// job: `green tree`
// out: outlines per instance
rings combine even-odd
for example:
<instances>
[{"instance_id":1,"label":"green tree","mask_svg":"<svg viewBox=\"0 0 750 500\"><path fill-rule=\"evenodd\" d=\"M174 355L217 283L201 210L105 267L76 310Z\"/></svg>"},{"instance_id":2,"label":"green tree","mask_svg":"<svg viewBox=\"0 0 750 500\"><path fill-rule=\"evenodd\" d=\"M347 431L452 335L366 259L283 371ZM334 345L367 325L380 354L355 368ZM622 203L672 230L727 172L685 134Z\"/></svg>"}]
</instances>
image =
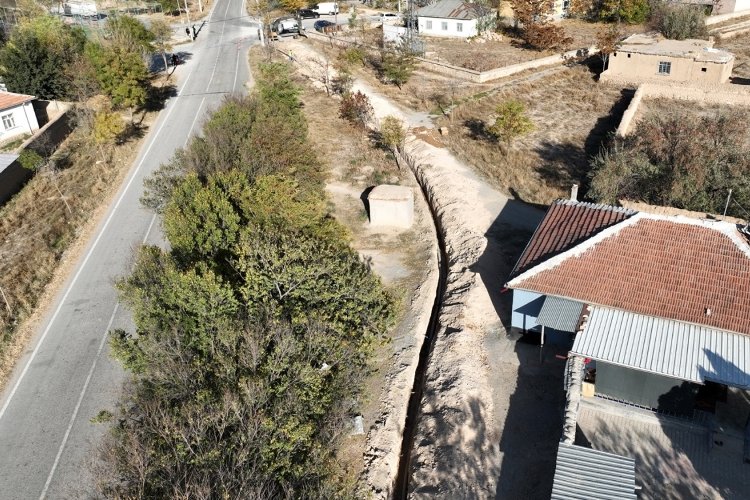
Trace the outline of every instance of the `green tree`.
<instances>
[{"instance_id":1,"label":"green tree","mask_svg":"<svg viewBox=\"0 0 750 500\"><path fill-rule=\"evenodd\" d=\"M115 142L125 130L125 125L119 113L107 110L103 110L94 114L93 125L93 134L94 142L98 145L103 158L105 160L104 147Z\"/></svg>"},{"instance_id":2,"label":"green tree","mask_svg":"<svg viewBox=\"0 0 750 500\"><path fill-rule=\"evenodd\" d=\"M87 55L94 65L96 76L102 91L111 98L113 106L128 108L132 117L134 109L141 106L146 102L148 83L148 72L142 57L138 54L120 47L110 47L91 43L86 46Z\"/></svg>"},{"instance_id":3,"label":"green tree","mask_svg":"<svg viewBox=\"0 0 750 500\"><path fill-rule=\"evenodd\" d=\"M131 16L118 14L118 15L108 17L106 28L109 33L109 41L112 46L128 52L138 52L145 56L154 51L153 43L155 39L155 34L151 31L139 20Z\"/></svg>"},{"instance_id":4,"label":"green tree","mask_svg":"<svg viewBox=\"0 0 750 500\"><path fill-rule=\"evenodd\" d=\"M631 24L639 24L645 22L649 17L651 10L649 0L604 0L601 4L599 11L599 17L603 20L623 22Z\"/></svg>"},{"instance_id":5,"label":"green tree","mask_svg":"<svg viewBox=\"0 0 750 500\"><path fill-rule=\"evenodd\" d=\"M497 116L494 122L489 128L489 132L497 138L502 141L509 144L516 138L530 132L534 129L534 125L526 113L525 105L521 101L513 100L508 100L499 105L496 109Z\"/></svg>"},{"instance_id":6,"label":"green tree","mask_svg":"<svg viewBox=\"0 0 750 500\"><path fill-rule=\"evenodd\" d=\"M623 198L711 213L722 213L729 189L733 189L733 198L742 206L750 205L750 148L745 140L744 121L738 112L729 112L716 115L678 114L664 116L650 115L639 122L634 132L623 138L618 138L593 160L590 196L601 202L614 203ZM733 212L738 216L742 216L742 212Z\"/></svg>"},{"instance_id":7,"label":"green tree","mask_svg":"<svg viewBox=\"0 0 750 500\"><path fill-rule=\"evenodd\" d=\"M165 72L168 70L167 52L171 51L172 47L170 42L172 37L172 28L166 21L159 19L152 21L150 29L153 35L153 47L161 54Z\"/></svg>"},{"instance_id":8,"label":"green tree","mask_svg":"<svg viewBox=\"0 0 750 500\"><path fill-rule=\"evenodd\" d=\"M706 38L708 35L708 29L705 23L706 17L703 7L699 5L692 5L670 4L663 2L656 2L653 7L650 22L649 24L655 29L661 32L666 38L671 39L681 40L689 38Z\"/></svg>"},{"instance_id":9,"label":"green tree","mask_svg":"<svg viewBox=\"0 0 750 500\"><path fill-rule=\"evenodd\" d=\"M397 117L389 115L383 119L380 125L380 134L383 145L395 153L402 150L406 137L406 131L402 121Z\"/></svg>"},{"instance_id":10,"label":"green tree","mask_svg":"<svg viewBox=\"0 0 750 500\"><path fill-rule=\"evenodd\" d=\"M34 95L43 99L56 99L68 97L70 77L65 70L83 50L84 37L81 31L65 25L57 18L46 15L21 22L8 41L0 50L0 74L9 91Z\"/></svg>"},{"instance_id":11,"label":"green tree","mask_svg":"<svg viewBox=\"0 0 750 500\"><path fill-rule=\"evenodd\" d=\"M389 46L384 48L381 54L381 76L387 82L393 83L400 89L411 77L416 67L416 60L412 51L408 48L404 46Z\"/></svg>"}]
</instances>

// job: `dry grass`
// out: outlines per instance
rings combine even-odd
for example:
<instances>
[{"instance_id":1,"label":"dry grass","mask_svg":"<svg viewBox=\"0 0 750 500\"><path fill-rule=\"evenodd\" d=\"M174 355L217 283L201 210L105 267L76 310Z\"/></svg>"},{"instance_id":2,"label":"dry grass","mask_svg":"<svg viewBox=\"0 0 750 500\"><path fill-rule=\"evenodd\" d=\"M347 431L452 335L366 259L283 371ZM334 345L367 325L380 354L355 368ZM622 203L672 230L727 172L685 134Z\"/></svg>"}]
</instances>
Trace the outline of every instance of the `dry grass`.
<instances>
[{"instance_id":1,"label":"dry grass","mask_svg":"<svg viewBox=\"0 0 750 500\"><path fill-rule=\"evenodd\" d=\"M449 126L448 145L458 155L476 168L497 187L528 202L546 204L559 197L565 196L572 183L585 184L590 157L598 152L602 142L617 126L630 100L631 92L597 84L592 73L583 65L557 71L546 77L502 88L488 97L470 101L459 106L446 118L440 119L440 125ZM534 131L507 147L498 144L485 130L493 118L492 114L497 105L508 99L516 99L524 102L535 127Z\"/></svg>"},{"instance_id":2,"label":"dry grass","mask_svg":"<svg viewBox=\"0 0 750 500\"><path fill-rule=\"evenodd\" d=\"M398 302L397 319L398 326L391 332L394 338L414 334L403 330L409 315L410 299L416 290L425 280L430 242L425 240L423 226L430 223L429 215L417 211L414 229L407 231L374 231L369 227L367 214L360 196L367 188L377 184L388 183L415 186L411 174L398 168L393 157L377 146L369 135L356 129L338 117L338 99L328 97L320 90L315 90L309 81L301 80L303 91L302 98L308 125L310 139L328 168L328 192L333 215L349 230L353 247L364 254L381 256L380 269L377 262L373 266L376 272L394 273L386 281L387 286ZM389 343L380 347L375 354L371 364L372 370L361 393L358 409L364 419L366 431L379 415L381 403L380 399L388 372L393 361L393 345ZM337 451L337 459L341 474L348 483L355 483L364 468L365 435L345 437Z\"/></svg>"},{"instance_id":3,"label":"dry grass","mask_svg":"<svg viewBox=\"0 0 750 500\"><path fill-rule=\"evenodd\" d=\"M23 334L17 334L21 325L31 316L73 242L86 237L85 228L91 229L94 214L115 192L137 152L141 141L132 140L114 148L108 161L103 162L99 151L91 145L84 130L76 129L57 150L56 157L63 158L64 167L54 171L43 170L35 175L21 192L0 209L0 284L6 300L0 306L0 387L4 381L30 332L31 328L22 328ZM144 123L150 123L154 115L145 116Z\"/></svg>"},{"instance_id":4,"label":"dry grass","mask_svg":"<svg viewBox=\"0 0 750 500\"><path fill-rule=\"evenodd\" d=\"M745 33L725 40L718 40L715 46L729 51L735 54L735 59L732 76L750 80L750 33Z\"/></svg>"}]
</instances>

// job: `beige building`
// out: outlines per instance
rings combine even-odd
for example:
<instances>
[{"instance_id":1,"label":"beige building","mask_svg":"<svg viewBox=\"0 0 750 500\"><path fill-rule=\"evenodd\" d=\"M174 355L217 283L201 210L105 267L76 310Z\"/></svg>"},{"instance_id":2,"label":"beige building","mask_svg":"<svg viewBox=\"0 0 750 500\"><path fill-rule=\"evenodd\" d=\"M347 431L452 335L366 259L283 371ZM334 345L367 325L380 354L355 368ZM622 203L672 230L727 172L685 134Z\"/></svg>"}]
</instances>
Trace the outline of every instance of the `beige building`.
<instances>
[{"instance_id":1,"label":"beige building","mask_svg":"<svg viewBox=\"0 0 750 500\"><path fill-rule=\"evenodd\" d=\"M713 48L713 41L689 39L685 40L667 40L659 35L637 34L626 38L609 58L608 68L601 76L601 81L615 81L633 83L652 81L661 83L676 82L690 82L700 85L726 83L731 75L735 56L725 50Z\"/></svg>"}]
</instances>

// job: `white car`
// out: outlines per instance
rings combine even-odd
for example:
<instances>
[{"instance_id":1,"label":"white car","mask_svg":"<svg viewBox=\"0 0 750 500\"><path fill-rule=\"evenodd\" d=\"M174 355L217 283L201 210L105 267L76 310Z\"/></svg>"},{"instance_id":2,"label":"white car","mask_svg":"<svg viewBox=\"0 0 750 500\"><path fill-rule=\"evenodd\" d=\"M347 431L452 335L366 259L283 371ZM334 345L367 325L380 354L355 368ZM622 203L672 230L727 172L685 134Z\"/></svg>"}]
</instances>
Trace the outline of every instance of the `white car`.
<instances>
[{"instance_id":1,"label":"white car","mask_svg":"<svg viewBox=\"0 0 750 500\"><path fill-rule=\"evenodd\" d=\"M397 13L389 12L384 12L379 14L380 19L383 20L389 19L393 19L401 17L401 14Z\"/></svg>"}]
</instances>

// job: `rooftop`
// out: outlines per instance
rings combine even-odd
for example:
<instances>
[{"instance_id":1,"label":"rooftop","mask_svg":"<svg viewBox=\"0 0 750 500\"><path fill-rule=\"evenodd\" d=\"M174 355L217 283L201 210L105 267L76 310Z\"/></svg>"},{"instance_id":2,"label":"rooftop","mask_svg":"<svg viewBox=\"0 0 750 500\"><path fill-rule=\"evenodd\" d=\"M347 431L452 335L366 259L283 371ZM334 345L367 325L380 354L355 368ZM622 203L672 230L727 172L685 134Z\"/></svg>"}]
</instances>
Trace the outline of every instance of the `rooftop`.
<instances>
[{"instance_id":1,"label":"rooftop","mask_svg":"<svg viewBox=\"0 0 750 500\"><path fill-rule=\"evenodd\" d=\"M406 186L392 185L380 185L373 188L368 195L369 200L400 201L404 201L411 200L413 197L412 189Z\"/></svg>"},{"instance_id":2,"label":"rooftop","mask_svg":"<svg viewBox=\"0 0 750 500\"><path fill-rule=\"evenodd\" d=\"M481 18L491 13L491 10L484 6L479 4L460 0L439 0L436 2L418 9L416 13L418 17L448 18L455 19L463 19L468 20Z\"/></svg>"},{"instance_id":3,"label":"rooftop","mask_svg":"<svg viewBox=\"0 0 750 500\"><path fill-rule=\"evenodd\" d=\"M691 39L681 40L668 40L660 35L652 34L635 34L628 37L621 42L617 50L623 52L637 53L651 55L660 55L694 59L695 61L721 63L726 63L734 60L734 54L724 50L713 48L713 41Z\"/></svg>"},{"instance_id":4,"label":"rooftop","mask_svg":"<svg viewBox=\"0 0 750 500\"><path fill-rule=\"evenodd\" d=\"M669 217L645 213L636 213L620 223L616 223L576 244L529 267L508 282L510 288L522 289L655 317L672 319L750 335L750 246L747 236L735 224L718 220L692 219L682 216ZM538 229L530 243L530 247L540 244L534 241L544 235Z\"/></svg>"},{"instance_id":5,"label":"rooftop","mask_svg":"<svg viewBox=\"0 0 750 500\"><path fill-rule=\"evenodd\" d=\"M636 211L607 205L579 202L565 199L554 202L550 207L518 261L510 276L514 277L537 264L572 247L594 235L604 229L624 220L637 212Z\"/></svg>"},{"instance_id":6,"label":"rooftop","mask_svg":"<svg viewBox=\"0 0 750 500\"><path fill-rule=\"evenodd\" d=\"M0 92L0 110L5 110L35 99L35 96L19 94L8 92Z\"/></svg>"}]
</instances>

